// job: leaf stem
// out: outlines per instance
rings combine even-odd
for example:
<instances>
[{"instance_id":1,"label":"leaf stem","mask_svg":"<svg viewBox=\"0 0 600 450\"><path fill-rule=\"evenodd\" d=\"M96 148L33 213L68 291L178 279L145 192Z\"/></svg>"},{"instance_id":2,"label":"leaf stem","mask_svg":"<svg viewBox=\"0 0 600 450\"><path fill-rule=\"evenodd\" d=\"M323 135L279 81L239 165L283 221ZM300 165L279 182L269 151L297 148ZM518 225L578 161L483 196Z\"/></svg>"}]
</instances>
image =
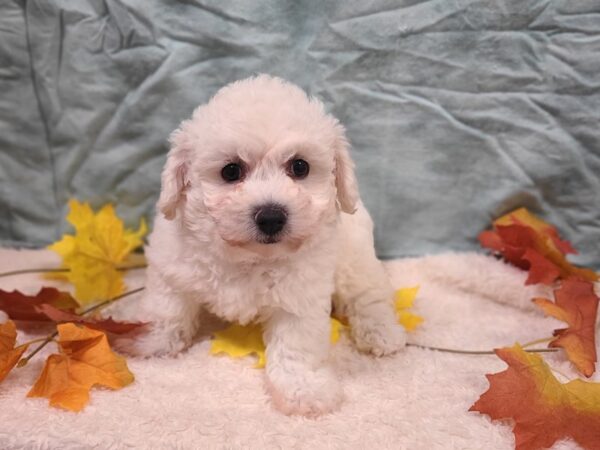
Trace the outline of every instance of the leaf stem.
<instances>
[{"instance_id":1,"label":"leaf stem","mask_svg":"<svg viewBox=\"0 0 600 450\"><path fill-rule=\"evenodd\" d=\"M24 358L21 359L17 364L17 368L19 368L24 367L35 354L36 354L50 342L54 340L54 338L58 335L58 331L55 331L55 332L45 338L41 344L32 351L29 355Z\"/></svg>"},{"instance_id":2,"label":"leaf stem","mask_svg":"<svg viewBox=\"0 0 600 450\"><path fill-rule=\"evenodd\" d=\"M82 316L101 308L121 299L137 293L143 291L146 287L140 287L125 293L92 306L81 312Z\"/></svg>"},{"instance_id":3,"label":"leaf stem","mask_svg":"<svg viewBox=\"0 0 600 450\"><path fill-rule=\"evenodd\" d=\"M550 338L543 338L531 341L521 345L522 348L530 347L530 346L534 345L551 341L551 340L555 338L552 337L548 337Z\"/></svg>"},{"instance_id":4,"label":"leaf stem","mask_svg":"<svg viewBox=\"0 0 600 450\"><path fill-rule=\"evenodd\" d=\"M72 271L68 268L34 268L32 269L24 269L6 272L0 273L0 278L17 275L35 273L63 273ZM140 265L122 266L115 267L116 270L121 271L142 269L148 266L145 264L138 264Z\"/></svg>"},{"instance_id":5,"label":"leaf stem","mask_svg":"<svg viewBox=\"0 0 600 450\"><path fill-rule=\"evenodd\" d=\"M407 343L407 346L415 347L419 348L432 350L441 352L458 354L477 355L494 355L495 351L491 350L487 351L463 350L438 347L427 346L413 343ZM548 353L559 351L556 349L530 349L524 351L534 353L543 353L550 352Z\"/></svg>"},{"instance_id":6,"label":"leaf stem","mask_svg":"<svg viewBox=\"0 0 600 450\"><path fill-rule=\"evenodd\" d=\"M34 339L23 343L18 346L17 348L25 346L29 346L38 342L41 342L47 339L47 337L43 337L43 338Z\"/></svg>"},{"instance_id":7,"label":"leaf stem","mask_svg":"<svg viewBox=\"0 0 600 450\"><path fill-rule=\"evenodd\" d=\"M28 355L20 360L17 365L18 368L23 367L28 363L30 359L49 343L58 335L58 331L56 331L45 338L36 339L28 343L29 344L37 342L43 342L38 346ZM89 308L83 311L80 315L82 316L121 299L134 294L140 292L146 288L144 287L140 287L120 295L108 300L104 301Z\"/></svg>"}]
</instances>

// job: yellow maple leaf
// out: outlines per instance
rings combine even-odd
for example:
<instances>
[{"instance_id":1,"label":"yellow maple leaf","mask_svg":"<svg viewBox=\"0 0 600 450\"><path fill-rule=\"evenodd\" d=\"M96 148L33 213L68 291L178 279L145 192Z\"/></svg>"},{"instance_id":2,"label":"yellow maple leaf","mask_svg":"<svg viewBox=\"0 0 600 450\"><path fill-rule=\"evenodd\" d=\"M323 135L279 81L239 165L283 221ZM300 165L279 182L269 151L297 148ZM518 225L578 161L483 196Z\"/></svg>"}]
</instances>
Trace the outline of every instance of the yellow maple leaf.
<instances>
[{"instance_id":1,"label":"yellow maple leaf","mask_svg":"<svg viewBox=\"0 0 600 450\"><path fill-rule=\"evenodd\" d=\"M265 347L262 336L263 330L261 324L253 324L245 325L234 324L221 331L216 332L211 344L210 353L214 355L224 353L233 358L239 358L254 354L259 358L254 368L263 368L266 363ZM340 337L340 331L347 327L334 318L331 318L331 330L330 339L332 343L336 343Z\"/></svg>"},{"instance_id":2,"label":"yellow maple leaf","mask_svg":"<svg viewBox=\"0 0 600 450\"><path fill-rule=\"evenodd\" d=\"M237 324L234 324L221 331L216 332L211 345L210 354L217 354L224 353L234 358L239 358L254 354L259 358L254 367L259 368L264 367L266 362L265 349L262 336L262 326L259 324L252 324L244 326Z\"/></svg>"},{"instance_id":3,"label":"yellow maple leaf","mask_svg":"<svg viewBox=\"0 0 600 450\"><path fill-rule=\"evenodd\" d=\"M75 235L64 235L62 239L48 247L62 256L64 265L71 270L63 276L75 286L75 298L82 305L115 297L123 293L125 288L122 273L115 268L124 262L131 252L143 244L142 237L147 233L147 227L143 218L137 231L126 230L121 220L116 215L113 207L110 203L102 207L95 215L88 203L81 203L76 200L69 200L70 211L66 219L75 229Z\"/></svg>"},{"instance_id":4,"label":"yellow maple leaf","mask_svg":"<svg viewBox=\"0 0 600 450\"><path fill-rule=\"evenodd\" d=\"M407 331L412 331L425 320L421 317L406 310L412 307L420 286L414 286L416 287L398 289L395 293L395 309L397 313L399 322L404 326Z\"/></svg>"},{"instance_id":5,"label":"yellow maple leaf","mask_svg":"<svg viewBox=\"0 0 600 450\"><path fill-rule=\"evenodd\" d=\"M239 358L254 354L259 358L254 368L262 368L266 365L265 347L262 336L263 330L261 324L251 324L243 326L238 324L232 324L228 328L215 333L209 353L214 355L224 353L233 358ZM419 289L419 285L414 287L399 289L395 292L395 309L397 313L399 322L409 331L413 331L425 319L406 310L413 306L413 304ZM341 331L350 328L347 324L345 318L339 318L331 317L331 342L335 343L339 340Z\"/></svg>"},{"instance_id":6,"label":"yellow maple leaf","mask_svg":"<svg viewBox=\"0 0 600 450\"><path fill-rule=\"evenodd\" d=\"M106 335L102 332L70 323L57 325L59 336L58 342L61 353L51 355L47 360L43 370L35 384L28 394L28 397L45 397L49 399L50 405L77 412L83 409L89 400L89 391L95 385L100 385L113 389L119 389L133 382L135 378L128 368L125 359L111 351Z\"/></svg>"}]
</instances>

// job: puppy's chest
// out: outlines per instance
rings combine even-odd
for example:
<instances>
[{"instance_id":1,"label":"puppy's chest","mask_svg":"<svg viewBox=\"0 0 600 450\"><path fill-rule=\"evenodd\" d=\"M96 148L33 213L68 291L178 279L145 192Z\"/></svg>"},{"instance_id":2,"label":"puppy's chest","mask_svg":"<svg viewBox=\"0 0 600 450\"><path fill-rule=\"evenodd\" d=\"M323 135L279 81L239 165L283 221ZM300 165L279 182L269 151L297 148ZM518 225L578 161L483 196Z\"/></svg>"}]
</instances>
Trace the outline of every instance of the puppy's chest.
<instances>
[{"instance_id":1,"label":"puppy's chest","mask_svg":"<svg viewBox=\"0 0 600 450\"><path fill-rule=\"evenodd\" d=\"M254 320L271 308L283 306L281 300L280 289L288 276L288 272L272 267L256 267L258 268L228 269L211 283L211 290L205 298L206 305L211 311L224 319L244 324Z\"/></svg>"}]
</instances>

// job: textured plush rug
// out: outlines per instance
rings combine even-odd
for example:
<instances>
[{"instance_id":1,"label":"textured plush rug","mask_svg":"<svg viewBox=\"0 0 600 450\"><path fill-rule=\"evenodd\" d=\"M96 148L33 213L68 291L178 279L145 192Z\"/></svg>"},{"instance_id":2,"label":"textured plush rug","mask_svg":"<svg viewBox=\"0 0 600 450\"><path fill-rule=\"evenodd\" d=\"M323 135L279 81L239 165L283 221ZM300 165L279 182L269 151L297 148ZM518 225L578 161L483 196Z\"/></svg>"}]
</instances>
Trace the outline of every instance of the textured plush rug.
<instances>
[{"instance_id":1,"label":"textured plush rug","mask_svg":"<svg viewBox=\"0 0 600 450\"><path fill-rule=\"evenodd\" d=\"M209 337L200 335L192 348L175 359L128 359L128 365L137 378L133 384L119 391L92 389L90 404L79 414L51 408L45 399L27 399L27 395L52 347L21 369L14 369L0 386L0 449L161 448L199 448L416 449L510 449L515 446L510 424L492 423L486 416L466 411L488 386L484 373L503 371L505 364L495 356L474 356L445 353L411 347L392 357L378 359L356 352L348 338L344 338L332 349L331 356L347 398L340 411L315 420L285 416L272 409L264 388L263 371L253 368L254 359L236 360L208 355ZM409 336L410 342L432 346L474 350L485 350L548 336L561 323L541 315L531 306L530 298L543 293L532 287L524 287L525 274L490 257L472 253L442 255L386 262L395 287L421 286L414 310L425 318L425 323ZM50 252L0 250L0 272L22 268L55 266L58 262ZM32 293L51 283L37 275L21 275L0 279L0 289L16 288ZM576 376L561 354L550 354L545 357L555 367L568 376ZM130 274L128 285L133 288L143 284L143 272ZM563 441L554 448L576 448L572 442ZM32 337L22 333L20 340Z\"/></svg>"}]
</instances>

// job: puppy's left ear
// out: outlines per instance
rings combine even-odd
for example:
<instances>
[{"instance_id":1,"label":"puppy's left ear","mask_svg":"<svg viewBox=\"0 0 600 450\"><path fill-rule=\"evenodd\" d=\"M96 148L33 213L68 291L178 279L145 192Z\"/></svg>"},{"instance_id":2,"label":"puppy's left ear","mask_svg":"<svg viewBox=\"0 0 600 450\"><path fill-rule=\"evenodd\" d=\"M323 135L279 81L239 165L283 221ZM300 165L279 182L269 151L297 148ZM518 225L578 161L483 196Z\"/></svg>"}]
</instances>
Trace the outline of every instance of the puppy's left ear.
<instances>
[{"instance_id":1,"label":"puppy's left ear","mask_svg":"<svg viewBox=\"0 0 600 450\"><path fill-rule=\"evenodd\" d=\"M189 175L188 175L190 163L191 151L185 129L185 121L181 127L172 133L170 137L171 148L168 154L166 163L161 176L161 191L157 207L164 215L166 219L171 220L175 218L178 205L185 200L185 191L190 186Z\"/></svg>"},{"instance_id":2,"label":"puppy's left ear","mask_svg":"<svg viewBox=\"0 0 600 450\"><path fill-rule=\"evenodd\" d=\"M353 214L356 211L359 198L358 184L355 176L354 164L350 156L349 150L350 146L345 134L343 127L339 124L340 129L340 133L335 145L335 181L337 192L337 199L342 211L349 214Z\"/></svg>"}]
</instances>

